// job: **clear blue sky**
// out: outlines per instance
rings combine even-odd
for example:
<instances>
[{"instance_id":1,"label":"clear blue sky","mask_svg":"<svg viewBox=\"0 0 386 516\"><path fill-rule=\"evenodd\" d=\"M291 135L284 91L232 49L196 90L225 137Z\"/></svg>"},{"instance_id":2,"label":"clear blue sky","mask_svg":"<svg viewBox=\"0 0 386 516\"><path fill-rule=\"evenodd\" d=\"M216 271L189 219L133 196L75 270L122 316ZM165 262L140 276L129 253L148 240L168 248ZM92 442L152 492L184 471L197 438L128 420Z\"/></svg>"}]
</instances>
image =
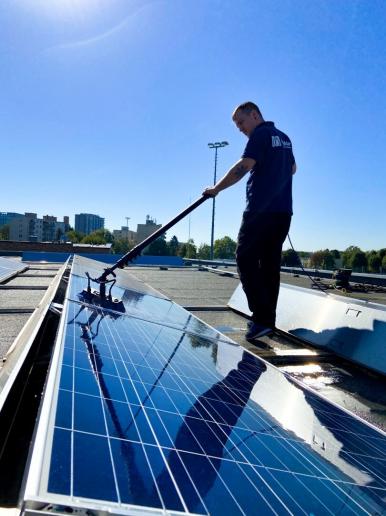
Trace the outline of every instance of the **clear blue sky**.
<instances>
[{"instance_id":1,"label":"clear blue sky","mask_svg":"<svg viewBox=\"0 0 386 516\"><path fill-rule=\"evenodd\" d=\"M0 211L34 212L59 216L68 215L73 224L75 213L86 212L103 215L108 229L120 228L128 215L131 230L149 214L163 224L198 197L213 180L214 152L208 149L207 142L227 140L230 145L219 152L218 176L222 176L242 152L246 139L232 124L231 113L236 104L249 99L258 103L265 117L291 136L298 167L294 182L294 216L290 234L297 250L342 249L355 244L365 250L386 247L385 193L386 189L386 2L382 0L250 0L1 0L0 5L0 148ZM218 195L215 237L236 237L245 197L245 180ZM191 215L190 234L197 244L210 241L211 200ZM184 220L167 233L185 241L188 237L188 220Z\"/></svg>"}]
</instances>

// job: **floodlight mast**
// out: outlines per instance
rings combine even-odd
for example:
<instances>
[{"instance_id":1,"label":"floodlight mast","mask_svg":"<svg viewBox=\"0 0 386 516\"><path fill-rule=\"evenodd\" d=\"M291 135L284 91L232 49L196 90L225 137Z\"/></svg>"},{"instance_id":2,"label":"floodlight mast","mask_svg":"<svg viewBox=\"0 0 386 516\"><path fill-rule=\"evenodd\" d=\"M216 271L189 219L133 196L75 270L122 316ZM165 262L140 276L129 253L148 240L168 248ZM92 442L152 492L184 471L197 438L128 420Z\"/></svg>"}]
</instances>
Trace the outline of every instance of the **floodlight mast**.
<instances>
[{"instance_id":1,"label":"floodlight mast","mask_svg":"<svg viewBox=\"0 0 386 516\"><path fill-rule=\"evenodd\" d=\"M114 272L117 268L122 268L137 257L146 247L191 212L208 199L211 196L203 195L191 204L174 218L157 230L144 240L138 244L115 263L112 267L106 268L101 276L97 278L91 278L87 272L86 274L88 281L87 293L89 297L96 296L91 290L90 280L98 284L99 284L99 301L111 301L111 289L113 285L110 288L109 295L106 297L106 284L110 283L114 284L116 280L107 278L111 275L115 278L116 276Z\"/></svg>"},{"instance_id":2,"label":"floodlight mast","mask_svg":"<svg viewBox=\"0 0 386 516\"><path fill-rule=\"evenodd\" d=\"M215 153L214 174L214 178L213 185L217 184L216 183L217 177L217 150L230 144L226 141L221 141L223 142L208 143L208 147L211 149L215 148ZM213 197L212 212L211 238L210 255L210 259L213 260L214 256L214 231L215 209L215 197Z\"/></svg>"}]
</instances>

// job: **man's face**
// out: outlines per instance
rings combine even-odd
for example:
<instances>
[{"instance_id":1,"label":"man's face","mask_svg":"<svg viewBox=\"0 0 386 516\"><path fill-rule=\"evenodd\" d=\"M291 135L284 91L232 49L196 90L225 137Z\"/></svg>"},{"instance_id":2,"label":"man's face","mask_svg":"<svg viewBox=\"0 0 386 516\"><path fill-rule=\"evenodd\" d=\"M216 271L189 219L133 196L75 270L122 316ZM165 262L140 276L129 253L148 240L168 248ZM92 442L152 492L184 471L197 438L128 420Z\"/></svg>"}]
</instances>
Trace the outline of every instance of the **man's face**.
<instances>
[{"instance_id":1,"label":"man's face","mask_svg":"<svg viewBox=\"0 0 386 516\"><path fill-rule=\"evenodd\" d=\"M240 110L235 112L232 118L235 124L240 131L247 136L250 136L252 132L259 123L259 119L258 115L256 111L246 112Z\"/></svg>"}]
</instances>

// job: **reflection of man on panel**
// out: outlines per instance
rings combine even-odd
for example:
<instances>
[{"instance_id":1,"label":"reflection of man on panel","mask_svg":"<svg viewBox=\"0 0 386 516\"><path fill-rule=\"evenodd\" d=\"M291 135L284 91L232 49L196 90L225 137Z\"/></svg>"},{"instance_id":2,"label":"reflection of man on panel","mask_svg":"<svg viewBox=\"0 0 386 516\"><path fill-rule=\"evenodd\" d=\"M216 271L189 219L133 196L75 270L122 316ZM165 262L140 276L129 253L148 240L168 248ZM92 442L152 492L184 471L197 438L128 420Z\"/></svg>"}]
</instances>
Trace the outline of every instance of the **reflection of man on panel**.
<instances>
[{"instance_id":1,"label":"reflection of man on panel","mask_svg":"<svg viewBox=\"0 0 386 516\"><path fill-rule=\"evenodd\" d=\"M213 186L205 189L204 194L214 196L239 181L250 170L250 176L247 183L247 202L238 237L238 244L236 255L240 278L252 315L252 322L245 337L252 340L271 332L275 326L277 301L280 282L280 269L282 245L289 230L292 213L292 176L296 170L296 165L292 150L292 145L288 136L276 128L273 122L265 122L258 107L252 101L240 105L234 110L232 118L237 127L249 138L241 159L230 168L226 175Z\"/></svg>"},{"instance_id":2,"label":"reflection of man on panel","mask_svg":"<svg viewBox=\"0 0 386 516\"><path fill-rule=\"evenodd\" d=\"M183 418L167 460L173 474L179 481L179 488L191 512L201 512L203 508L196 490L204 501L206 496L211 490L217 478L217 471L221 464L221 458L226 457L233 461L233 455L240 456L236 444L231 442L227 448L228 439L249 401L252 390L262 373L266 371L266 365L261 361L248 352L244 351L236 369L232 369L225 378L215 384L199 396ZM168 473L164 470L157 479L158 485L163 485ZM244 432L248 437L253 438L255 428ZM216 504L222 504L219 499ZM190 481L186 472L190 475Z\"/></svg>"}]
</instances>

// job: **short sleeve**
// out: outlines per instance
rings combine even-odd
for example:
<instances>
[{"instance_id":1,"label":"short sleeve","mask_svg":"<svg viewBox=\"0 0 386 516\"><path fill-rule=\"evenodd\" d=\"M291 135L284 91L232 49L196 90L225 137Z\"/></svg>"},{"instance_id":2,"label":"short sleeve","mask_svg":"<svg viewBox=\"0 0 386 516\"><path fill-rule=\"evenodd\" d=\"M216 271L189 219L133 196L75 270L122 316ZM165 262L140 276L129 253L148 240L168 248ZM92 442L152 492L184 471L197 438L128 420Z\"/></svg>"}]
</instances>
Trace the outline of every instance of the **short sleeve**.
<instances>
[{"instance_id":1,"label":"short sleeve","mask_svg":"<svg viewBox=\"0 0 386 516\"><path fill-rule=\"evenodd\" d=\"M249 139L242 155L242 158L250 158L258 162L263 154L267 143L267 136L265 131L260 130L253 133Z\"/></svg>"}]
</instances>

